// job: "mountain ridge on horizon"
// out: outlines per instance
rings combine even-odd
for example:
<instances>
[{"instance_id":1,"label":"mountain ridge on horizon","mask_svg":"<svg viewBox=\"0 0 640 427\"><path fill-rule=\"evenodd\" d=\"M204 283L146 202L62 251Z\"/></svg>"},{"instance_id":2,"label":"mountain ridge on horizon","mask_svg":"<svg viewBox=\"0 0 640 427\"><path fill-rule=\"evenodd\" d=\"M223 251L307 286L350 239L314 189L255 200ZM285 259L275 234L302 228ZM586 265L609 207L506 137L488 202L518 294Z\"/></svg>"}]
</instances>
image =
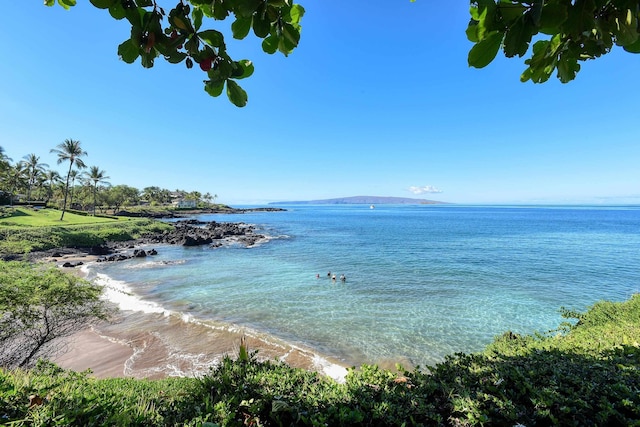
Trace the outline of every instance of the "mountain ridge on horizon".
<instances>
[{"instance_id":1,"label":"mountain ridge on horizon","mask_svg":"<svg viewBox=\"0 0 640 427\"><path fill-rule=\"evenodd\" d=\"M270 205L287 204L374 204L445 204L448 202L434 201L434 200L410 198L398 197L376 196L353 196L349 197L335 198L326 199L303 201L287 201L271 202Z\"/></svg>"}]
</instances>

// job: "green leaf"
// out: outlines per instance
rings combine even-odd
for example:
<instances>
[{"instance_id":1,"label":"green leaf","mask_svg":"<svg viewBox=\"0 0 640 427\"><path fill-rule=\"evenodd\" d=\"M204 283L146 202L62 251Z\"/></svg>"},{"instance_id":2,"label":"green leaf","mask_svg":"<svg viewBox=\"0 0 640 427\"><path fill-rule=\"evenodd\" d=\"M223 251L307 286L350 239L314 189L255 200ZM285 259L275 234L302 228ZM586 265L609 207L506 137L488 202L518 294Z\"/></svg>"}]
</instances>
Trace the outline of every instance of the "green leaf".
<instances>
[{"instance_id":1,"label":"green leaf","mask_svg":"<svg viewBox=\"0 0 640 427\"><path fill-rule=\"evenodd\" d=\"M227 95L229 99L232 103L238 107L243 107L247 105L248 99L247 93L233 80L229 79L227 82Z\"/></svg>"},{"instance_id":2,"label":"green leaf","mask_svg":"<svg viewBox=\"0 0 640 427\"><path fill-rule=\"evenodd\" d=\"M271 22L265 17L263 18L257 15L253 17L253 30L255 35L260 38L266 38L270 32L271 28Z\"/></svg>"},{"instance_id":3,"label":"green leaf","mask_svg":"<svg viewBox=\"0 0 640 427\"><path fill-rule=\"evenodd\" d=\"M118 50L118 54L120 58L125 62L130 64L134 62L138 58L140 49L133 40L129 39L119 45Z\"/></svg>"},{"instance_id":4,"label":"green leaf","mask_svg":"<svg viewBox=\"0 0 640 427\"><path fill-rule=\"evenodd\" d=\"M540 32L551 35L558 33L562 24L568 19L568 10L565 4L551 3L543 6L540 22Z\"/></svg>"},{"instance_id":5,"label":"green leaf","mask_svg":"<svg viewBox=\"0 0 640 427\"><path fill-rule=\"evenodd\" d=\"M166 59L169 63L176 64L182 62L187 56L187 54L183 52L179 52L175 51L170 54L171 55L165 56L165 61Z\"/></svg>"},{"instance_id":6,"label":"green leaf","mask_svg":"<svg viewBox=\"0 0 640 427\"><path fill-rule=\"evenodd\" d=\"M501 2L497 6L498 11L503 18L506 23L509 24L519 18L522 17L527 10L527 8L521 4L517 3L506 3Z\"/></svg>"},{"instance_id":7,"label":"green leaf","mask_svg":"<svg viewBox=\"0 0 640 427\"><path fill-rule=\"evenodd\" d=\"M90 0L91 4L96 7L102 9L107 9L111 7L114 3L117 0Z\"/></svg>"},{"instance_id":8,"label":"green leaf","mask_svg":"<svg viewBox=\"0 0 640 427\"><path fill-rule=\"evenodd\" d=\"M154 64L155 54L153 50L152 51L148 53L144 53L140 54L141 61L141 65L145 68L152 68Z\"/></svg>"},{"instance_id":9,"label":"green leaf","mask_svg":"<svg viewBox=\"0 0 640 427\"><path fill-rule=\"evenodd\" d=\"M523 15L512 25L507 32L504 39L504 50L505 56L510 57L517 55L521 57L526 53L534 31L536 30L526 15Z\"/></svg>"},{"instance_id":10,"label":"green leaf","mask_svg":"<svg viewBox=\"0 0 640 427\"><path fill-rule=\"evenodd\" d=\"M244 18L251 17L256 10L262 2L262 0L236 0L237 5L234 11L236 12L236 16Z\"/></svg>"},{"instance_id":11,"label":"green leaf","mask_svg":"<svg viewBox=\"0 0 640 427\"><path fill-rule=\"evenodd\" d=\"M251 60L241 60L235 63L237 71L233 73L233 78L238 79L243 79L251 76L254 72L254 67Z\"/></svg>"},{"instance_id":12,"label":"green leaf","mask_svg":"<svg viewBox=\"0 0 640 427\"><path fill-rule=\"evenodd\" d=\"M558 77L562 83L566 83L574 79L577 73L580 69L580 65L576 59L568 55L562 55L557 65Z\"/></svg>"},{"instance_id":13,"label":"green leaf","mask_svg":"<svg viewBox=\"0 0 640 427\"><path fill-rule=\"evenodd\" d=\"M529 68L525 70L521 76L521 81L524 82L531 80L535 83L542 83L548 80L555 67L555 53L550 51L553 50L549 41L545 40L538 40L533 46L533 54L531 58L526 60L525 64L529 65ZM554 39L560 39L560 35L556 35Z\"/></svg>"},{"instance_id":14,"label":"green leaf","mask_svg":"<svg viewBox=\"0 0 640 427\"><path fill-rule=\"evenodd\" d=\"M200 44L198 37L192 36L184 45L184 49L192 55L197 55L199 51L199 42Z\"/></svg>"},{"instance_id":15,"label":"green leaf","mask_svg":"<svg viewBox=\"0 0 640 427\"><path fill-rule=\"evenodd\" d=\"M565 32L571 34L575 39L579 39L585 31L590 31L595 27L594 16L595 8L596 8L594 0L575 0L574 5L568 9L568 15L567 19L564 23Z\"/></svg>"},{"instance_id":16,"label":"green leaf","mask_svg":"<svg viewBox=\"0 0 640 427\"><path fill-rule=\"evenodd\" d=\"M293 47L297 47L300 38L300 34L297 28L290 24L286 23L283 27L283 36L291 43L286 45L289 47L290 45L294 46L287 50L290 52L293 48Z\"/></svg>"},{"instance_id":17,"label":"green leaf","mask_svg":"<svg viewBox=\"0 0 640 427\"><path fill-rule=\"evenodd\" d=\"M278 49L278 45L279 41L277 36L271 34L263 40L262 45L262 47L263 51L269 54L274 54Z\"/></svg>"},{"instance_id":18,"label":"green leaf","mask_svg":"<svg viewBox=\"0 0 640 427\"><path fill-rule=\"evenodd\" d=\"M212 4L213 4L212 9L212 13L213 17L217 20L224 20L229 14L229 10L223 2L222 0L214 0Z\"/></svg>"},{"instance_id":19,"label":"green leaf","mask_svg":"<svg viewBox=\"0 0 640 427\"><path fill-rule=\"evenodd\" d=\"M197 34L200 39L205 43L211 46L216 47L224 47L224 38L223 34L218 31L214 30L207 30L201 32Z\"/></svg>"},{"instance_id":20,"label":"green leaf","mask_svg":"<svg viewBox=\"0 0 640 427\"><path fill-rule=\"evenodd\" d=\"M195 7L192 13L193 27L194 25L195 32L199 30L202 24L203 16L204 14L201 8Z\"/></svg>"},{"instance_id":21,"label":"green leaf","mask_svg":"<svg viewBox=\"0 0 640 427\"><path fill-rule=\"evenodd\" d=\"M291 23L294 24L299 24L299 23L305 12L305 10L301 5L295 4L294 4L291 9L290 13L291 19Z\"/></svg>"},{"instance_id":22,"label":"green leaf","mask_svg":"<svg viewBox=\"0 0 640 427\"><path fill-rule=\"evenodd\" d=\"M628 45L624 46L623 47L624 50L630 53L640 53L640 37L636 42Z\"/></svg>"},{"instance_id":23,"label":"green leaf","mask_svg":"<svg viewBox=\"0 0 640 427\"><path fill-rule=\"evenodd\" d=\"M622 16L615 18L616 26L612 31L616 37L616 44L622 46L631 45L638 40L638 21L632 11L628 9L625 11L621 11Z\"/></svg>"},{"instance_id":24,"label":"green leaf","mask_svg":"<svg viewBox=\"0 0 640 427\"><path fill-rule=\"evenodd\" d=\"M126 17L126 11L123 7L120 1L116 1L113 5L109 7L109 12L112 17L117 20L120 20Z\"/></svg>"},{"instance_id":25,"label":"green leaf","mask_svg":"<svg viewBox=\"0 0 640 427\"><path fill-rule=\"evenodd\" d=\"M58 2L63 8L67 10L76 5L76 0L58 0Z\"/></svg>"},{"instance_id":26,"label":"green leaf","mask_svg":"<svg viewBox=\"0 0 640 427\"><path fill-rule=\"evenodd\" d=\"M217 97L221 94L224 88L224 81L217 82L211 81L207 81L205 84L205 90L210 96Z\"/></svg>"},{"instance_id":27,"label":"green leaf","mask_svg":"<svg viewBox=\"0 0 640 427\"><path fill-rule=\"evenodd\" d=\"M532 20L535 27L539 27L540 23L544 1L545 0L533 0L533 2L530 9L528 13L531 15Z\"/></svg>"},{"instance_id":28,"label":"green leaf","mask_svg":"<svg viewBox=\"0 0 640 427\"><path fill-rule=\"evenodd\" d=\"M44 0L45 7L46 6L47 6L51 7L55 5L55 0Z\"/></svg>"},{"instance_id":29,"label":"green leaf","mask_svg":"<svg viewBox=\"0 0 640 427\"><path fill-rule=\"evenodd\" d=\"M465 32L468 40L476 44L479 40L478 35L478 28L477 21L473 20L471 20Z\"/></svg>"},{"instance_id":30,"label":"green leaf","mask_svg":"<svg viewBox=\"0 0 640 427\"><path fill-rule=\"evenodd\" d=\"M478 8L472 15L473 19L477 22L477 36L479 40L483 40L489 32L495 31L494 25L496 9L496 5L493 0L482 0L478 2Z\"/></svg>"},{"instance_id":31,"label":"green leaf","mask_svg":"<svg viewBox=\"0 0 640 427\"><path fill-rule=\"evenodd\" d=\"M238 17L232 24L231 27L234 38L240 40L245 38L248 34L251 28L252 22L252 17L242 18Z\"/></svg>"},{"instance_id":32,"label":"green leaf","mask_svg":"<svg viewBox=\"0 0 640 427\"><path fill-rule=\"evenodd\" d=\"M486 38L473 46L468 55L468 64L473 67L478 68L482 68L488 65L496 56L501 44L503 37L503 33L499 31L495 31L488 34Z\"/></svg>"},{"instance_id":33,"label":"green leaf","mask_svg":"<svg viewBox=\"0 0 640 427\"><path fill-rule=\"evenodd\" d=\"M125 10L125 17L133 27L143 27L151 31L151 29L149 25L153 14L149 12L142 8L129 8Z\"/></svg>"},{"instance_id":34,"label":"green leaf","mask_svg":"<svg viewBox=\"0 0 640 427\"><path fill-rule=\"evenodd\" d=\"M488 13L488 9L484 9L480 17L481 19L477 21L476 22L476 36L478 40L483 40L486 36L489 31L487 28L486 21L487 23L486 14Z\"/></svg>"}]
</instances>

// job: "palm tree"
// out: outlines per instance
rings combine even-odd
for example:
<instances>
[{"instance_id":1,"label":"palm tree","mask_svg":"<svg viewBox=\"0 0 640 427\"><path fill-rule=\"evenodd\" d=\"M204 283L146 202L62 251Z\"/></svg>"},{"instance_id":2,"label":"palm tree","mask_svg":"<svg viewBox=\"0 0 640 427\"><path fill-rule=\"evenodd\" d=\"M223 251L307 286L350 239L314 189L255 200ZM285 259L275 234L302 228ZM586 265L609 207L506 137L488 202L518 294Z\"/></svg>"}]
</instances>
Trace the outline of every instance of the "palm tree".
<instances>
[{"instance_id":1,"label":"palm tree","mask_svg":"<svg viewBox=\"0 0 640 427\"><path fill-rule=\"evenodd\" d=\"M13 201L16 190L26 184L27 176L26 170L23 164L19 162L12 167L10 167L6 175L6 181L8 190L9 188L10 205L13 206Z\"/></svg>"},{"instance_id":2,"label":"palm tree","mask_svg":"<svg viewBox=\"0 0 640 427\"><path fill-rule=\"evenodd\" d=\"M78 170L72 170L69 177L71 181L70 190L70 196L69 205L73 210L73 200L75 187L75 183L76 179L78 176Z\"/></svg>"},{"instance_id":3,"label":"palm tree","mask_svg":"<svg viewBox=\"0 0 640 427\"><path fill-rule=\"evenodd\" d=\"M108 183L105 181L111 177L106 176L106 171L102 170L97 166L91 166L89 170L85 175L85 179L93 182L93 216L95 216L96 206L96 197L97 187L99 183Z\"/></svg>"},{"instance_id":4,"label":"palm tree","mask_svg":"<svg viewBox=\"0 0 640 427\"><path fill-rule=\"evenodd\" d=\"M47 197L45 203L45 207L47 203L48 204L53 194L53 186L62 182L62 179L59 173L56 171L50 169L45 172L45 184L47 188Z\"/></svg>"},{"instance_id":5,"label":"palm tree","mask_svg":"<svg viewBox=\"0 0 640 427\"><path fill-rule=\"evenodd\" d=\"M12 160L10 158L6 156L4 148L0 145L0 172L4 170L9 168L10 164L8 163Z\"/></svg>"},{"instance_id":6,"label":"palm tree","mask_svg":"<svg viewBox=\"0 0 640 427\"><path fill-rule=\"evenodd\" d=\"M79 169L86 167L83 161L80 157L86 156L87 152L82 149L80 140L67 139L62 143L61 143L55 148L49 151L58 155L57 163L59 164L69 160L69 166L68 173L67 173L65 186L63 208L60 220L62 221L66 210L69 182L71 171L74 165Z\"/></svg>"},{"instance_id":7,"label":"palm tree","mask_svg":"<svg viewBox=\"0 0 640 427\"><path fill-rule=\"evenodd\" d=\"M7 175L11 167L10 163L10 159L6 156L4 148L0 145L0 197L4 194L8 194L8 190L6 182L8 178Z\"/></svg>"},{"instance_id":8,"label":"palm tree","mask_svg":"<svg viewBox=\"0 0 640 427\"><path fill-rule=\"evenodd\" d=\"M32 189L37 180L39 176L44 173L45 169L49 165L39 162L40 159L41 158L32 153L22 157L26 160L21 161L25 168L27 172L28 183L27 194L27 202L31 200L31 195Z\"/></svg>"}]
</instances>

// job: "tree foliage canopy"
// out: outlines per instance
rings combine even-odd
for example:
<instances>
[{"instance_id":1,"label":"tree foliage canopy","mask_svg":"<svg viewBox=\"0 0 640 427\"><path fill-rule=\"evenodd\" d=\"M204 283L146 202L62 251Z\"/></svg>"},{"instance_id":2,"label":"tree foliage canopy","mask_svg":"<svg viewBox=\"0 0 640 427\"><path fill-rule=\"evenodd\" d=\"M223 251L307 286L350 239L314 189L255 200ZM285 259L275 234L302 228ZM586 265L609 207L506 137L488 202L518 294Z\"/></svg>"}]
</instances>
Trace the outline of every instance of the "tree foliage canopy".
<instances>
[{"instance_id":1,"label":"tree foliage canopy","mask_svg":"<svg viewBox=\"0 0 640 427\"><path fill-rule=\"evenodd\" d=\"M141 66L151 68L159 56L174 64L185 62L186 68L192 68L196 62L205 74L204 87L206 92L217 98L225 89L230 101L238 107L246 106L249 97L236 81L252 75L254 68L250 60L233 60L227 51L223 32L205 27L204 23L232 18L231 31L234 38L243 39L252 31L262 42L262 49L270 55L278 51L288 56L298 45L304 8L290 0L181 0L171 9L159 4L161 0L90 0L95 7L106 10L116 20L126 19L131 25L130 37L119 45L118 54L123 61L133 64L139 57ZM564 83L573 80L580 69L580 62L607 54L615 44L632 53L640 53L640 0L470 0L470 22L466 32L468 39L473 43L468 56L469 66L483 68L493 61L501 48L506 57L524 56L531 50L531 58L524 60L527 67L521 76L522 82L545 83L557 69L557 77ZM67 9L76 4L76 0L57 0L60 5ZM56 0L45 0L45 5L52 6Z\"/></svg>"},{"instance_id":2,"label":"tree foliage canopy","mask_svg":"<svg viewBox=\"0 0 640 427\"><path fill-rule=\"evenodd\" d=\"M262 48L266 53L272 54L278 51L288 56L298 45L300 37L300 22L305 9L289 0L181 0L172 8L160 5L161 0L90 0L95 7L106 10L116 20L126 19L131 25L130 37L118 46L118 56L127 63L134 63L139 57L142 67L152 68L157 57L161 57L173 64L184 63L190 69L196 62L205 74L204 89L210 96L218 97L225 89L229 100L238 107L247 105L248 97L237 81L253 75L254 70L252 62L246 59L234 60L228 53L223 33L215 29L206 28L205 22L233 19L231 31L234 38L243 39L252 31L258 38L263 39ZM76 4L76 0L58 0L58 4L68 9ZM46 5L53 6L56 0L45 0Z\"/></svg>"},{"instance_id":3,"label":"tree foliage canopy","mask_svg":"<svg viewBox=\"0 0 640 427\"><path fill-rule=\"evenodd\" d=\"M611 51L614 45L621 46L626 52L640 53L640 0L471 0L471 20L466 32L469 40L476 44L469 51L468 61L470 66L481 68L492 62L502 47L505 57L524 56L533 42L531 57L525 61L527 67L521 76L521 81L546 82L556 69L558 79L564 83L573 80L581 67L580 62L597 58Z\"/></svg>"}]
</instances>

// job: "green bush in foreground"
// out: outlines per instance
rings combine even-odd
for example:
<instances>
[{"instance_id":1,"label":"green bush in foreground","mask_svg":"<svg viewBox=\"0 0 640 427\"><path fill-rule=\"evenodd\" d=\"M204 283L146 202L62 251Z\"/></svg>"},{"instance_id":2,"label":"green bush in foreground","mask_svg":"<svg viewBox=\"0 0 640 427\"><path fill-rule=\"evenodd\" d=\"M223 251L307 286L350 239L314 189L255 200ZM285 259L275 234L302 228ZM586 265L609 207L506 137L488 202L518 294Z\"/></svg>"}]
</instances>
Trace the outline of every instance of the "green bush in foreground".
<instances>
[{"instance_id":1,"label":"green bush in foreground","mask_svg":"<svg viewBox=\"0 0 640 427\"><path fill-rule=\"evenodd\" d=\"M110 311L101 297L102 289L74 275L67 274L52 265L42 265L36 266L21 262L0 262L0 366L21 367L30 367L41 357L51 357L58 352L59 338L68 336L87 327L92 322L106 319Z\"/></svg>"},{"instance_id":2,"label":"green bush in foreground","mask_svg":"<svg viewBox=\"0 0 640 427\"><path fill-rule=\"evenodd\" d=\"M565 313L578 319L577 323L566 325L554 334L522 337L508 332L497 339L481 354L453 354L426 372L418 369L398 374L371 366L350 370L344 385L314 373L271 362L258 362L244 352L236 361L227 358L202 379L172 378L158 381L125 379L92 379L85 373L73 373L45 363L30 371L0 369L0 421L15 425L110 425L143 426L175 425L194 426L318 426L439 425L466 426L487 425L510 426L556 425L563 426L640 426L640 294L623 303L600 302L584 313ZM29 395L44 397L43 403L29 408Z\"/></svg>"}]
</instances>

